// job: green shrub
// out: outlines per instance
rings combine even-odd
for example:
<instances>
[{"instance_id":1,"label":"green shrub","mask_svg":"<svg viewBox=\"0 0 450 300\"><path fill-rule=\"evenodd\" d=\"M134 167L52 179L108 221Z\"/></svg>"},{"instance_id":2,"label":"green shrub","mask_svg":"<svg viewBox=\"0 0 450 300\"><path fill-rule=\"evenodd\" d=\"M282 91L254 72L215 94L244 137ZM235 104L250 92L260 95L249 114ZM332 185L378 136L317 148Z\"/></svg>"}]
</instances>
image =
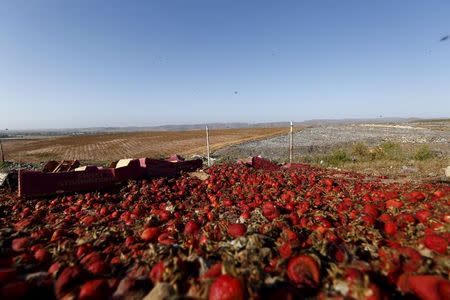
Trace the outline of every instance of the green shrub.
<instances>
[{"instance_id":1,"label":"green shrub","mask_svg":"<svg viewBox=\"0 0 450 300\"><path fill-rule=\"evenodd\" d=\"M325 157L324 160L327 164L336 166L346 162L351 161L350 157L345 150L341 149L336 149L338 150L333 151L330 155Z\"/></svg>"},{"instance_id":2,"label":"green shrub","mask_svg":"<svg viewBox=\"0 0 450 300\"><path fill-rule=\"evenodd\" d=\"M370 152L368 146L361 142L357 142L359 143L354 144L351 151L352 155L360 158L361 159L366 158L370 156Z\"/></svg>"},{"instance_id":3,"label":"green shrub","mask_svg":"<svg viewBox=\"0 0 450 300\"><path fill-rule=\"evenodd\" d=\"M420 161L422 161L430 159L435 157L436 155L429 147L428 145L423 145L416 149L416 150L413 156L413 159Z\"/></svg>"},{"instance_id":4,"label":"green shrub","mask_svg":"<svg viewBox=\"0 0 450 300\"><path fill-rule=\"evenodd\" d=\"M400 145L398 143L390 142L385 142L380 145L380 150L382 151L378 151L377 155L382 157L376 157L378 158L382 158L390 160L403 160L404 156L403 152Z\"/></svg>"}]
</instances>

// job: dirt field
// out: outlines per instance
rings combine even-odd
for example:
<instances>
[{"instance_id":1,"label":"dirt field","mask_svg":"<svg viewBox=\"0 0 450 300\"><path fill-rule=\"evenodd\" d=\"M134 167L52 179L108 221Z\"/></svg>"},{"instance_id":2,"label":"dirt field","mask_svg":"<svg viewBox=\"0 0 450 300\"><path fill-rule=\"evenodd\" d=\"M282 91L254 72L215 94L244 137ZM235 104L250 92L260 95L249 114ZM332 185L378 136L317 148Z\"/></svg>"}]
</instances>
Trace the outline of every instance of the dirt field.
<instances>
[{"instance_id":1,"label":"dirt field","mask_svg":"<svg viewBox=\"0 0 450 300\"><path fill-rule=\"evenodd\" d=\"M102 134L36 139L3 140L3 144L6 161L39 162L50 160L75 159L91 162L106 162L129 157L163 157L175 153L187 156L194 155L205 155L205 132L198 130L193 131L170 131L126 133ZM245 142L276 136L282 134L287 134L288 128L243 128L241 129L223 129L210 131L211 151L217 150L223 147Z\"/></svg>"}]
</instances>

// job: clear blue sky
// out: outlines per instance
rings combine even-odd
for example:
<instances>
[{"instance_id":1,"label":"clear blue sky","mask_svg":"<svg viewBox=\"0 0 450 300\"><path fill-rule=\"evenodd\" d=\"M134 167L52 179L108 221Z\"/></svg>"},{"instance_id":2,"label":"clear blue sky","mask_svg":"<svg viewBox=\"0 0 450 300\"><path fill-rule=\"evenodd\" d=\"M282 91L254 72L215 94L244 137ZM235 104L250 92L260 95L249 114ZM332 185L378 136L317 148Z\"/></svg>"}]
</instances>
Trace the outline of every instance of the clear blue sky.
<instances>
[{"instance_id":1,"label":"clear blue sky","mask_svg":"<svg viewBox=\"0 0 450 300\"><path fill-rule=\"evenodd\" d=\"M450 33L450 0L380 0L374 1L352 0L269 1L181 0L141 1L47 0L0 0L0 128L22 129L27 128L56 128L102 126L141 126L179 123L298 121L316 118L360 118L384 116L450 117L450 41L439 42L440 38Z\"/></svg>"}]
</instances>

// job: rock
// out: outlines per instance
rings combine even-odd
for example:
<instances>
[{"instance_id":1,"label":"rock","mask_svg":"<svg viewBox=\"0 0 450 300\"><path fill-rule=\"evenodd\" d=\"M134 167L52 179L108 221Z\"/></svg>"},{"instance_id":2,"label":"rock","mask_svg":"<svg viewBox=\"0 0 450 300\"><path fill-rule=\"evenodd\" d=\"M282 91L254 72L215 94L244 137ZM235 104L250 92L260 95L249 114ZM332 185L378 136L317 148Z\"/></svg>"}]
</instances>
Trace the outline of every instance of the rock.
<instances>
[{"instance_id":1,"label":"rock","mask_svg":"<svg viewBox=\"0 0 450 300\"><path fill-rule=\"evenodd\" d=\"M414 167L406 166L402 166L401 171L404 173L414 173L418 171L418 169Z\"/></svg>"},{"instance_id":2,"label":"rock","mask_svg":"<svg viewBox=\"0 0 450 300\"><path fill-rule=\"evenodd\" d=\"M124 300L141 300L145 296L147 292L142 287L148 285L148 281L145 281L134 278L128 277L124 277L120 282L111 299Z\"/></svg>"},{"instance_id":3,"label":"rock","mask_svg":"<svg viewBox=\"0 0 450 300\"><path fill-rule=\"evenodd\" d=\"M2 187L5 182L8 175L8 173L2 173L4 172L0 173L0 187Z\"/></svg>"},{"instance_id":4,"label":"rock","mask_svg":"<svg viewBox=\"0 0 450 300\"><path fill-rule=\"evenodd\" d=\"M154 287L143 299L144 300L164 300L168 299L175 294L175 290L173 288L169 283L159 282Z\"/></svg>"},{"instance_id":5,"label":"rock","mask_svg":"<svg viewBox=\"0 0 450 300\"><path fill-rule=\"evenodd\" d=\"M448 166L445 170L445 176L450 178L450 166Z\"/></svg>"}]
</instances>

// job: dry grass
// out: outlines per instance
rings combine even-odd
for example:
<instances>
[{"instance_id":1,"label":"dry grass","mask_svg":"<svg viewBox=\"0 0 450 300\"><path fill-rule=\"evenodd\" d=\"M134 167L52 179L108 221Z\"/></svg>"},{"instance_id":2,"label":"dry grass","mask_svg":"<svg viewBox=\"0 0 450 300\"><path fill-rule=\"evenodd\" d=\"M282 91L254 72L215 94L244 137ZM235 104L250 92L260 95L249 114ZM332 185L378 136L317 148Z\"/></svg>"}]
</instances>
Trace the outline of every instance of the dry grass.
<instances>
[{"instance_id":1,"label":"dry grass","mask_svg":"<svg viewBox=\"0 0 450 300\"><path fill-rule=\"evenodd\" d=\"M381 144L377 147L370 148L362 143L355 144L351 147L337 148L331 150L326 154L304 157L299 160L313 163L311 164L328 167L337 167L341 169L351 171L373 175L387 175L392 178L425 179L441 178L444 174L444 170L450 163L450 158L446 153L434 145L416 145L387 142Z\"/></svg>"},{"instance_id":2,"label":"dry grass","mask_svg":"<svg viewBox=\"0 0 450 300\"><path fill-rule=\"evenodd\" d=\"M188 131L140 132L103 134L36 139L32 140L3 140L5 156L8 161L39 162L50 160L75 159L91 162L106 162L128 157L163 157L175 153L188 156L196 154L205 155L205 132L201 130ZM244 128L240 129L222 129L210 131L211 151L216 150L220 148L248 141L260 139L288 133L288 128Z\"/></svg>"}]
</instances>

